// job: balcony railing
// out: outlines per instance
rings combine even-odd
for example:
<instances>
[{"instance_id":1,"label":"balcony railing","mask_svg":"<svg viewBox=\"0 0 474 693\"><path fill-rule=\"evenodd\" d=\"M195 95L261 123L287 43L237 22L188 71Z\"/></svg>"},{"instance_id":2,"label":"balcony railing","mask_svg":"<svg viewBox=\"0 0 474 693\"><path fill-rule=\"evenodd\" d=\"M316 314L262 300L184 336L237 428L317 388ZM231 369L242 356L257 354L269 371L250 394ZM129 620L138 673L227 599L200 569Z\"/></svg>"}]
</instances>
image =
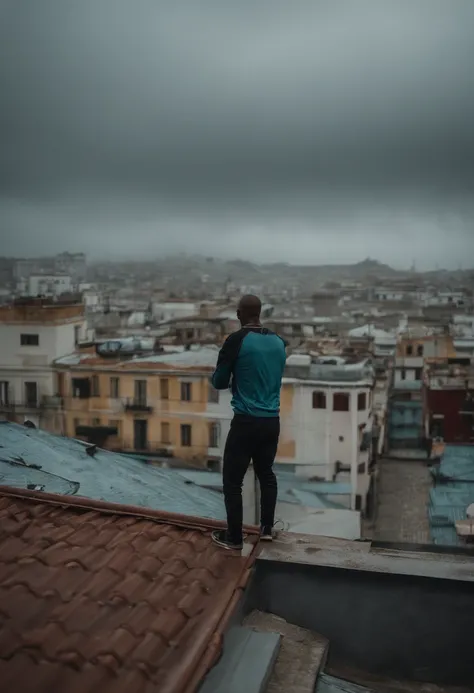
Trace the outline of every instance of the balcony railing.
<instances>
[{"instance_id":1,"label":"balcony railing","mask_svg":"<svg viewBox=\"0 0 474 693\"><path fill-rule=\"evenodd\" d=\"M38 400L25 400L23 401L18 401L14 402L10 401L4 402L6 401L0 402L0 411L5 412L21 412L38 410L42 408L42 403Z\"/></svg>"},{"instance_id":2,"label":"balcony railing","mask_svg":"<svg viewBox=\"0 0 474 693\"><path fill-rule=\"evenodd\" d=\"M153 407L147 403L146 399L136 398L133 398L125 400L124 407L126 411L130 411L150 413L153 411Z\"/></svg>"},{"instance_id":3,"label":"balcony railing","mask_svg":"<svg viewBox=\"0 0 474 693\"><path fill-rule=\"evenodd\" d=\"M412 392L421 391L423 383L421 380L402 380L393 383L393 389L403 391L414 391Z\"/></svg>"}]
</instances>

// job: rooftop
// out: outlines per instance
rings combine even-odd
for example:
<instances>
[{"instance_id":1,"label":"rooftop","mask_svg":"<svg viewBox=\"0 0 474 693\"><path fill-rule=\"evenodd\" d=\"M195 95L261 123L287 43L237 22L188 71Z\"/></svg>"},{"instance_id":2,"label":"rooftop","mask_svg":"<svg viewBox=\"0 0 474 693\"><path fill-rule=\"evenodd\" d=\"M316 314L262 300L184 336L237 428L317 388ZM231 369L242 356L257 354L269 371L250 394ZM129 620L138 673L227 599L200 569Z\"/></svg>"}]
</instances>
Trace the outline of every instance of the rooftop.
<instances>
[{"instance_id":1,"label":"rooftop","mask_svg":"<svg viewBox=\"0 0 474 693\"><path fill-rule=\"evenodd\" d=\"M430 492L429 505L428 509L431 535L435 544L447 546L464 545L464 540L456 533L456 523L467 519L467 510L470 504L474 502L474 446L446 445L442 454L440 465L432 467L432 473L434 485Z\"/></svg>"},{"instance_id":2,"label":"rooftop","mask_svg":"<svg viewBox=\"0 0 474 693\"><path fill-rule=\"evenodd\" d=\"M83 318L84 312L84 307L82 303L74 302L66 303L59 301L53 301L49 299L43 299L27 298L29 299L18 300L10 304L0 306L0 323L21 323L47 325L48 324L59 324L76 321Z\"/></svg>"},{"instance_id":3,"label":"rooftop","mask_svg":"<svg viewBox=\"0 0 474 693\"><path fill-rule=\"evenodd\" d=\"M319 358L312 358L311 355L298 354L288 356L284 381L298 380L302 380L322 382L342 382L346 383L372 382L374 378L374 370L370 360L366 359L353 363L347 361L347 359L342 359L346 362L341 363L340 357L334 357L334 362L328 362L327 357Z\"/></svg>"},{"instance_id":4,"label":"rooftop","mask_svg":"<svg viewBox=\"0 0 474 693\"><path fill-rule=\"evenodd\" d=\"M98 448L92 458L86 452L88 445L79 440L53 435L47 432L8 422L0 422L0 484L23 489L38 487L47 492L68 495L78 495L97 500L131 505L210 518L222 519L224 515L222 499L218 494L187 481L175 470L160 469L127 455L123 455Z\"/></svg>"},{"instance_id":5,"label":"rooftop","mask_svg":"<svg viewBox=\"0 0 474 693\"><path fill-rule=\"evenodd\" d=\"M223 552L211 542L210 532L219 524L152 511L142 512L140 508L124 507L87 500L16 491L0 487L0 519L2 530L0 541L0 611L2 622L0 653L0 675L4 688L17 687L22 693L57 690L79 693L89 692L180 693L194 690L219 656L224 629L249 575L249 569L254 557L253 544L249 544L249 556Z\"/></svg>"},{"instance_id":6,"label":"rooftop","mask_svg":"<svg viewBox=\"0 0 474 693\"><path fill-rule=\"evenodd\" d=\"M188 369L208 371L215 368L218 355L218 347L210 345L208 346L196 346L184 351L178 347L170 353L164 352L135 355L125 360L119 356L127 351L125 350L116 351L118 356L105 358L94 351L76 352L60 358L54 362L57 367L71 366L84 367L93 369L99 366L101 370L157 370ZM109 340L107 344L123 341L127 340Z\"/></svg>"}]
</instances>

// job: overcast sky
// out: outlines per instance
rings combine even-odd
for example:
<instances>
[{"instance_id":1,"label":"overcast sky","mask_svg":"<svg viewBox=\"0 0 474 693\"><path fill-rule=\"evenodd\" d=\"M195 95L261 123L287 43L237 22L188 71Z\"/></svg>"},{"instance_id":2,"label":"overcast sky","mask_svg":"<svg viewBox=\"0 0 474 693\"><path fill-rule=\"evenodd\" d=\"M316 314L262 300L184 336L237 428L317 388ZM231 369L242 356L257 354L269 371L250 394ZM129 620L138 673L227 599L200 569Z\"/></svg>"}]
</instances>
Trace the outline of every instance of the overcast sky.
<instances>
[{"instance_id":1,"label":"overcast sky","mask_svg":"<svg viewBox=\"0 0 474 693\"><path fill-rule=\"evenodd\" d=\"M419 267L474 265L474 0L333 0L301 2L297 0L0 0L0 254L19 255L85 250L91 258L149 256L183 250L259 260L314 263L358 261L369 255L402 268L416 260Z\"/></svg>"}]
</instances>

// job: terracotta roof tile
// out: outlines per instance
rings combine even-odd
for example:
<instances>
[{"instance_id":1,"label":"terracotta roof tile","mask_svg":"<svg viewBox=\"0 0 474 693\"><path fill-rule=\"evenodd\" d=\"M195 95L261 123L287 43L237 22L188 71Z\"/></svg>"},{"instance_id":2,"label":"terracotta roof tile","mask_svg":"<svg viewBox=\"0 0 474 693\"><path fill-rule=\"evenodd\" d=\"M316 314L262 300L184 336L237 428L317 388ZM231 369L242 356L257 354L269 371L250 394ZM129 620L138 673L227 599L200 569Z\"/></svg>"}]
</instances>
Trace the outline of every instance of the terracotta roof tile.
<instances>
[{"instance_id":1,"label":"terracotta roof tile","mask_svg":"<svg viewBox=\"0 0 474 693\"><path fill-rule=\"evenodd\" d=\"M226 621L233 609L253 559L222 551L211 542L210 531L221 523L70 497L19 491L0 487L0 678L3 687L17 687L24 693L52 693L66 690L70 693L157 693L192 693L216 658Z\"/></svg>"}]
</instances>

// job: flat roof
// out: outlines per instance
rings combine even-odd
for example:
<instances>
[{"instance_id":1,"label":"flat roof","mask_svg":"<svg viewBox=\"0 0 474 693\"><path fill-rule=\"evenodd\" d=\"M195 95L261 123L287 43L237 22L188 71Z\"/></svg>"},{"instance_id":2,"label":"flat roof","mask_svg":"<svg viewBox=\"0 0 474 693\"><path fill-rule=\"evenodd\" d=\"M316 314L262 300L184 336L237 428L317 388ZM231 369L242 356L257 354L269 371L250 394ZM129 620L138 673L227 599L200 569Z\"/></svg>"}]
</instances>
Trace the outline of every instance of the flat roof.
<instances>
[{"instance_id":1,"label":"flat roof","mask_svg":"<svg viewBox=\"0 0 474 693\"><path fill-rule=\"evenodd\" d=\"M474 582L474 555L464 554L437 552L435 547L427 546L425 550L409 550L378 547L368 540L361 542L303 534L282 533L270 544L260 545L258 561L272 561L360 571L367 572L414 576L468 582Z\"/></svg>"}]
</instances>

